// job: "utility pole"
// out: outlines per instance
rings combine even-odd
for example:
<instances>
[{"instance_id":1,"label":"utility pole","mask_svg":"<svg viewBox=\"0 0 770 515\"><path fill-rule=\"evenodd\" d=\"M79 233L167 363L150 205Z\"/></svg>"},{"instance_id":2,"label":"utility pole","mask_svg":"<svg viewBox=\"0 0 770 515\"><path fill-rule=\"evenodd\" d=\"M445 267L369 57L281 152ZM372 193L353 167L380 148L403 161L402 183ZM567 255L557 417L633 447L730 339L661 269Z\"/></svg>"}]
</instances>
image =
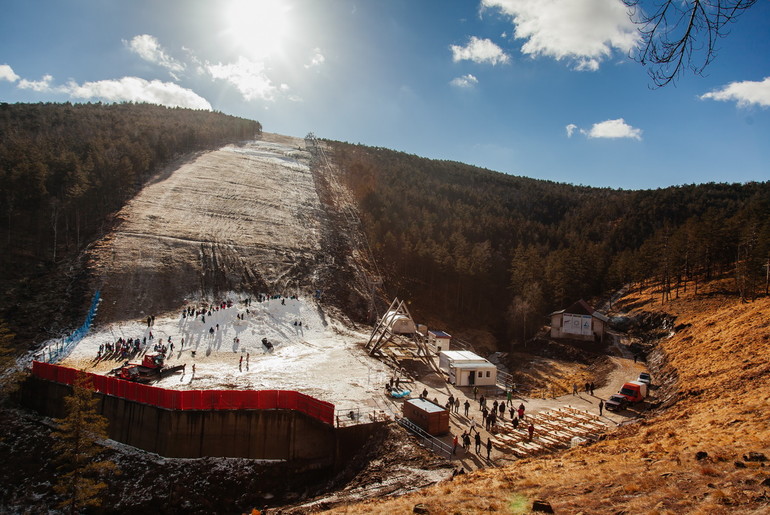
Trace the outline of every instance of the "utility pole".
<instances>
[{"instance_id":1,"label":"utility pole","mask_svg":"<svg viewBox=\"0 0 770 515\"><path fill-rule=\"evenodd\" d=\"M367 282L370 290L369 309L369 319L371 323L376 322L378 315L376 308L376 289L382 285L382 278L379 276L367 276Z\"/></svg>"}]
</instances>

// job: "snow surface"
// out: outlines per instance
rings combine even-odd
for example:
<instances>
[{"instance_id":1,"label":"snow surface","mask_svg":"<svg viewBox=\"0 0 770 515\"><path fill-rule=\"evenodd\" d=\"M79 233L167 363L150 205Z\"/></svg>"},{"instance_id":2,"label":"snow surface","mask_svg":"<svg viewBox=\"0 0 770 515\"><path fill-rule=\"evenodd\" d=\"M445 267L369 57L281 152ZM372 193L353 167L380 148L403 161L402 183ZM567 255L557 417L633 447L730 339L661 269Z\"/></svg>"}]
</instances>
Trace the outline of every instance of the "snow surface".
<instances>
[{"instance_id":1,"label":"snow surface","mask_svg":"<svg viewBox=\"0 0 770 515\"><path fill-rule=\"evenodd\" d=\"M167 344L169 336L175 348L165 363L170 366L186 363L185 374L174 374L156 382L155 386L171 389L295 390L332 403L339 409L362 408L382 408L382 388L390 375L383 362L369 356L363 348L370 334L355 331L329 317L314 299L295 299L285 298L256 302L253 298L248 308L241 301L205 317L205 324L200 317L182 318L181 313L157 316L153 326L148 328L146 320L116 323L94 328L60 364L104 375L121 364L122 360L96 361L99 345L114 342L119 338L147 338L146 352L153 353L153 345L160 342ZM269 352L261 343L263 337L275 346ZM194 376L191 369L194 363L196 367ZM236 318L242 313L244 320Z\"/></svg>"}]
</instances>

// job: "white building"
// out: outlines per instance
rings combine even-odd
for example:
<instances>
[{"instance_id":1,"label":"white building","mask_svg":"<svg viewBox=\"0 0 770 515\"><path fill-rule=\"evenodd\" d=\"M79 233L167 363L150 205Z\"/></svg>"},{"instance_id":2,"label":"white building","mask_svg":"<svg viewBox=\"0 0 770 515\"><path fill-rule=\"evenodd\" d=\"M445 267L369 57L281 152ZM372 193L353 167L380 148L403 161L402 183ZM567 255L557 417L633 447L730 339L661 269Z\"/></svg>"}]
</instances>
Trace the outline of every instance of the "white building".
<instances>
[{"instance_id":1,"label":"white building","mask_svg":"<svg viewBox=\"0 0 770 515\"><path fill-rule=\"evenodd\" d=\"M551 324L551 338L564 338L588 341L603 341L606 326L610 320L607 317L596 311L582 299L567 308L550 314Z\"/></svg>"},{"instance_id":2,"label":"white building","mask_svg":"<svg viewBox=\"0 0 770 515\"><path fill-rule=\"evenodd\" d=\"M428 342L434 352L438 353L450 350L451 336L447 333L443 331L437 330L428 330Z\"/></svg>"},{"instance_id":3,"label":"white building","mask_svg":"<svg viewBox=\"0 0 770 515\"><path fill-rule=\"evenodd\" d=\"M439 354L439 368L449 375L449 382L457 386L494 386L497 381L497 369L494 364L470 351L441 351Z\"/></svg>"}]
</instances>

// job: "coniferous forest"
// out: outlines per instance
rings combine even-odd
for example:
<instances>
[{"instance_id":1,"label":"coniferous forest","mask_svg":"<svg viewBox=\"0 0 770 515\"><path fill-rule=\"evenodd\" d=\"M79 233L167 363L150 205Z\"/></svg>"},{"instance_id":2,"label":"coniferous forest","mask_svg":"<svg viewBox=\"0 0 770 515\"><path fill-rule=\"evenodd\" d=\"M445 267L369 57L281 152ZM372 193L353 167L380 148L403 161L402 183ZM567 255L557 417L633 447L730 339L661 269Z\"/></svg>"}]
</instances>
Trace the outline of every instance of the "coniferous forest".
<instances>
[{"instance_id":1,"label":"coniferous forest","mask_svg":"<svg viewBox=\"0 0 770 515\"><path fill-rule=\"evenodd\" d=\"M4 286L3 317L8 320L18 319L18 310L34 288L27 283L34 278L43 278L59 264L75 255L109 227L111 216L153 176L173 160L191 152L218 148L224 144L253 139L261 133L261 126L258 122L210 111L172 108L148 104L55 104L2 104L0 108L0 239L3 250L0 260L4 274L0 282Z\"/></svg>"},{"instance_id":2,"label":"coniferous forest","mask_svg":"<svg viewBox=\"0 0 770 515\"><path fill-rule=\"evenodd\" d=\"M499 336L499 341L520 341L533 335L552 311L564 308L577 300L602 298L623 285L654 281L660 284L660 302L675 298L681 290L698 287L698 281L719 276L731 277L735 294L748 301L767 293L767 267L770 257L770 183L684 185L653 190L631 191L577 186L508 175L455 162L432 160L384 149L328 141L360 208L363 224L389 294L409 299L414 306L460 328L482 325Z\"/></svg>"},{"instance_id":3,"label":"coniferous forest","mask_svg":"<svg viewBox=\"0 0 770 515\"><path fill-rule=\"evenodd\" d=\"M673 298L683 289L697 289L699 281L721 276L730 278L734 293L747 301L767 293L767 267L770 256L770 183L684 185L653 190L631 191L570 185L509 175L455 162L432 160L385 149L327 141L359 208L364 230L384 279L384 294L409 299L413 308L446 324L446 328L484 328L497 335L500 342L530 338L550 313L580 299L597 299L624 285L654 281L660 285L660 302ZM190 153L256 137L261 131L260 123L215 112L168 108L145 104L0 104L0 235L4 250L0 255L4 271L2 317L18 329L26 323L18 312L54 271L108 229L115 213L153 176L173 160Z\"/></svg>"}]
</instances>

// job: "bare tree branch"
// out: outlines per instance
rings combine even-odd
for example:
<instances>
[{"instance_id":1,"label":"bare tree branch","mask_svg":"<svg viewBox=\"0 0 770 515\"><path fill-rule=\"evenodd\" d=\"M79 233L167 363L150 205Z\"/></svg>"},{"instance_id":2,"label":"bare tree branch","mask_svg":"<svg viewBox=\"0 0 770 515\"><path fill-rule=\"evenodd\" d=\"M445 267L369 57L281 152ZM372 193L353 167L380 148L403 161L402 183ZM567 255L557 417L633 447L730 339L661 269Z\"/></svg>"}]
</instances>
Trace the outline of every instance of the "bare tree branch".
<instances>
[{"instance_id":1,"label":"bare tree branch","mask_svg":"<svg viewBox=\"0 0 770 515\"><path fill-rule=\"evenodd\" d=\"M740 14L755 4L758 0L656 0L657 9L652 13L643 12L643 0L622 0L630 9L630 17L638 26L643 41L633 58L643 65L651 65L648 72L656 87L662 87L674 81L685 69L689 69L700 75L716 56L718 39L729 34L728 24L734 22Z\"/></svg>"}]
</instances>

